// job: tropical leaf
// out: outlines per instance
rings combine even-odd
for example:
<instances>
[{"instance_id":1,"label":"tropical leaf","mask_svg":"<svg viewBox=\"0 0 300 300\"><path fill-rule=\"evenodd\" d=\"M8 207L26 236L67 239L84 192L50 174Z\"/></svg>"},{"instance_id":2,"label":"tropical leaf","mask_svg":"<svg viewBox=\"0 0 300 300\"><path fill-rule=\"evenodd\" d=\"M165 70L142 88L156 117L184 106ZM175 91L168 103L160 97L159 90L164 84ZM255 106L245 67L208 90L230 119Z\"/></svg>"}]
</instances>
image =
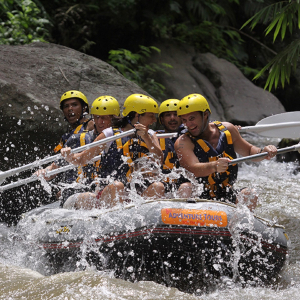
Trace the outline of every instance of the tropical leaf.
<instances>
[{"instance_id":1,"label":"tropical leaf","mask_svg":"<svg viewBox=\"0 0 300 300\"><path fill-rule=\"evenodd\" d=\"M274 29L273 40L274 42L281 31L281 39L283 40L285 36L287 27L289 28L289 32L292 34L294 24L298 24L298 28L300 28L300 18L299 20L300 12L300 6L299 1L295 1L289 0L287 5L287 1L284 1L272 4L264 8L257 13L245 23L242 25L241 29L248 25L249 25L252 31L259 23L266 24L270 22L266 29L266 36Z\"/></svg>"},{"instance_id":2,"label":"tropical leaf","mask_svg":"<svg viewBox=\"0 0 300 300\"><path fill-rule=\"evenodd\" d=\"M285 81L289 83L289 79L292 71L296 69L300 53L300 40L295 40L287 47L283 51L279 53L254 77L254 80L260 77L269 69L269 74L265 86L265 90L267 87L270 92L274 85L275 90L278 86L279 82L280 82L283 89L285 85Z\"/></svg>"}]
</instances>

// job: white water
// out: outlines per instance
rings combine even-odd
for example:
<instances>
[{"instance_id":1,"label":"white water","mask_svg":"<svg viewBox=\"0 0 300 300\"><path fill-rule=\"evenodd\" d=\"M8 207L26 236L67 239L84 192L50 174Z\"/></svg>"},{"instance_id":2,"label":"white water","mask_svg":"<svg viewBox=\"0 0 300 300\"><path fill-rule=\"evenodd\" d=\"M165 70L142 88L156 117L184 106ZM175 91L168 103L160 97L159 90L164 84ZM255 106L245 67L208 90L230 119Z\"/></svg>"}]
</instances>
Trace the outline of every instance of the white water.
<instances>
[{"instance_id":1,"label":"white water","mask_svg":"<svg viewBox=\"0 0 300 300\"><path fill-rule=\"evenodd\" d=\"M238 182L236 188L251 187L257 190L259 194L259 204L254 213L260 216L285 226L291 241L289 253L289 263L281 273L281 277L278 283L273 287L252 287L244 288L225 277L224 284L212 293L197 296L181 292L176 289L167 287L153 282L140 282L132 283L122 280L113 278L112 273L100 272L92 268L73 272L66 272L49 276L41 275L47 273L47 268L43 259L43 252L36 247L30 246L20 240L17 244L13 239L14 228L8 228L4 225L0 225L0 299L141 299L268 299L287 299L298 298L300 285L300 238L299 234L300 218L300 205L299 198L300 190L299 183L300 175L292 174L296 164L284 164L273 161L265 161L255 164L245 164L241 165Z\"/></svg>"}]
</instances>

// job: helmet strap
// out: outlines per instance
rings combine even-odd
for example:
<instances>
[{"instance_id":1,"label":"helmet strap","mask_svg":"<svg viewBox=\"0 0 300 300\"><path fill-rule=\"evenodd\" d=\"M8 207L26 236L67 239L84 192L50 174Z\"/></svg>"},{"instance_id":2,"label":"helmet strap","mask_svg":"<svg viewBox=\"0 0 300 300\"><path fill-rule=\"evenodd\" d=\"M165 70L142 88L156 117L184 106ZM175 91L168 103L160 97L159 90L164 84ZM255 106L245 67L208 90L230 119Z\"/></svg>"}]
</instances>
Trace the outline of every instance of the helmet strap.
<instances>
[{"instance_id":1,"label":"helmet strap","mask_svg":"<svg viewBox=\"0 0 300 300\"><path fill-rule=\"evenodd\" d=\"M96 133L97 137L99 134L99 133L97 129L95 123L94 125L94 129Z\"/></svg>"},{"instance_id":2,"label":"helmet strap","mask_svg":"<svg viewBox=\"0 0 300 300\"><path fill-rule=\"evenodd\" d=\"M129 117L127 115L126 117L128 124L130 124L134 129L134 126L131 121Z\"/></svg>"}]
</instances>

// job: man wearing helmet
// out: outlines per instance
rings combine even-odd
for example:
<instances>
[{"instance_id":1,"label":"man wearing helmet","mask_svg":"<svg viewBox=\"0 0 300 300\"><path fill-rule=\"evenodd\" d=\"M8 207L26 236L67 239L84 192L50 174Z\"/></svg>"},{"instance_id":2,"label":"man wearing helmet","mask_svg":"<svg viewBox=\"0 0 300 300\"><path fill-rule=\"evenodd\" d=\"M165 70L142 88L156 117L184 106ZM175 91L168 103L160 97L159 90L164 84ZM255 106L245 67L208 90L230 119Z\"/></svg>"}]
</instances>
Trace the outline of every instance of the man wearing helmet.
<instances>
[{"instance_id":1,"label":"man wearing helmet","mask_svg":"<svg viewBox=\"0 0 300 300\"><path fill-rule=\"evenodd\" d=\"M174 145L178 137L182 132L185 128L182 124L180 117L177 116L177 111L178 103L181 101L177 99L169 99L162 102L159 108L159 113L158 117L160 122L164 128L164 130L159 130L158 133L176 133L179 135L171 138L163 138L159 139L160 145L164 155L164 163L162 166L162 170L163 174L169 174L173 171L174 172L180 167L179 163L174 147ZM192 187L190 182L181 175L180 174L180 178L172 179L166 176L166 180L164 182L166 192L174 192L178 191L177 196L181 198L186 198L190 197L192 191Z\"/></svg>"},{"instance_id":2,"label":"man wearing helmet","mask_svg":"<svg viewBox=\"0 0 300 300\"><path fill-rule=\"evenodd\" d=\"M60 108L64 114L65 120L70 124L71 130L63 135L59 144L55 147L54 151L57 152L62 148L63 148L65 144L72 134L76 134L85 131L89 131L94 128L94 124L92 120L85 117L89 114L89 105L86 96L82 92L74 90L66 92L61 96L60 104Z\"/></svg>"},{"instance_id":3,"label":"man wearing helmet","mask_svg":"<svg viewBox=\"0 0 300 300\"><path fill-rule=\"evenodd\" d=\"M81 146L79 139L74 139L73 135L83 133L81 132L92 130L94 126L94 122L90 119L87 119L86 116L89 112L89 108L88 101L86 97L81 91L71 90L66 92L61 96L60 103L60 108L64 114L64 118L68 123L71 129L62 136L59 144L54 148L54 152L60 151L67 143L67 142L71 136L70 145L74 148ZM56 161L49 166L44 169L41 169L34 173L38 176L42 175L46 180L50 180L56 176L56 175L49 177L45 176L45 172L59 168L61 161ZM63 181L67 183L71 183L75 181L78 175L76 171L71 170L64 173L64 177Z\"/></svg>"},{"instance_id":4,"label":"man wearing helmet","mask_svg":"<svg viewBox=\"0 0 300 300\"><path fill-rule=\"evenodd\" d=\"M201 94L190 94L182 99L179 103L177 113L189 132L179 137L175 144L175 149L179 159L180 165L192 172L200 183L203 184L203 191L200 197L208 199L215 199L221 201L228 201L236 204L238 200L248 201L247 206L252 210L256 207L257 201L257 196L252 194L252 191L246 188L238 192L234 190L232 186L237 177L237 165L229 165L230 160L236 158L236 152L242 156L246 156L256 154L262 152L268 152L266 159L270 159L276 155L277 151L276 147L273 145L266 146L262 149L251 144L242 138L234 125L228 122L209 122L209 118L211 111L207 101Z\"/></svg>"}]
</instances>

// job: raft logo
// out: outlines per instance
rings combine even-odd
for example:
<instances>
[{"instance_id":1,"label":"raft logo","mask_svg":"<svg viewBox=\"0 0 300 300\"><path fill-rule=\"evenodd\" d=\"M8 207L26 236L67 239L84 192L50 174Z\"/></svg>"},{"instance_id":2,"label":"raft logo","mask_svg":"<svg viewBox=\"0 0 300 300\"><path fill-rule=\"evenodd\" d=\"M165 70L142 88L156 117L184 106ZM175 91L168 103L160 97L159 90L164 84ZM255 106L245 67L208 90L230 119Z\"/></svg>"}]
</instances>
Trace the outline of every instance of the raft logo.
<instances>
[{"instance_id":1,"label":"raft logo","mask_svg":"<svg viewBox=\"0 0 300 300\"><path fill-rule=\"evenodd\" d=\"M70 232L70 228L66 226L61 226L61 228L57 230L56 231L57 234L68 233Z\"/></svg>"},{"instance_id":2,"label":"raft logo","mask_svg":"<svg viewBox=\"0 0 300 300\"><path fill-rule=\"evenodd\" d=\"M161 211L162 222L166 224L196 226L203 227L207 226L212 227L226 227L228 223L227 217L226 213L222 211L206 210L183 209L169 208L163 208Z\"/></svg>"}]
</instances>

